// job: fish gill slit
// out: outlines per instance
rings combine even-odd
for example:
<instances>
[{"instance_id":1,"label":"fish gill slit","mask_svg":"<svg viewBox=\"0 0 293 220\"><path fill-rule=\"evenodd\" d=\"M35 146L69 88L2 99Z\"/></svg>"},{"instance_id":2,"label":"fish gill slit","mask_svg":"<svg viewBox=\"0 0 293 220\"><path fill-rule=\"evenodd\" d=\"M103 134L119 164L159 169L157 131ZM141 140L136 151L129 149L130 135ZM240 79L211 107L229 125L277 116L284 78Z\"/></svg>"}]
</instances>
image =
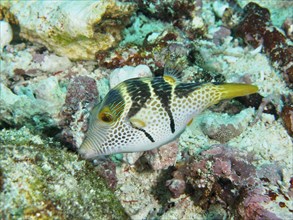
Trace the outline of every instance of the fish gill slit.
<instances>
[{"instance_id":1,"label":"fish gill slit","mask_svg":"<svg viewBox=\"0 0 293 220\"><path fill-rule=\"evenodd\" d=\"M94 148L95 153L96 153L100 154L101 152L100 148L95 137L88 136L90 137L86 137L88 138L88 142L91 147L92 145L93 150Z\"/></svg>"}]
</instances>

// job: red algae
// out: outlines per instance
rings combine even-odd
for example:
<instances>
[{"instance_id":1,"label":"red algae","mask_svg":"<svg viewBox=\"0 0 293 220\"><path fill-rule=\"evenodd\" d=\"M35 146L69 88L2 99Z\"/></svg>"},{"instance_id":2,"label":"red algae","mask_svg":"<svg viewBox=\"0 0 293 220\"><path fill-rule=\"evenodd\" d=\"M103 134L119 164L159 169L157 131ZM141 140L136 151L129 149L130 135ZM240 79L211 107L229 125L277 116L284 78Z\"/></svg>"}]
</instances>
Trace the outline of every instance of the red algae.
<instances>
[{"instance_id":1,"label":"red algae","mask_svg":"<svg viewBox=\"0 0 293 220\"><path fill-rule=\"evenodd\" d=\"M291 106L284 106L282 112L281 116L283 120L285 128L286 128L288 133L292 138L293 134L293 107Z\"/></svg>"},{"instance_id":2,"label":"red algae","mask_svg":"<svg viewBox=\"0 0 293 220\"><path fill-rule=\"evenodd\" d=\"M273 26L270 17L270 13L268 9L262 7L255 3L251 2L244 7L244 11L241 22L235 27L235 32L236 36L243 38L245 42L255 48L263 46L265 52L269 57L273 65L275 65L283 74L285 79L288 83L293 84L293 47L286 42L286 37L278 30Z\"/></svg>"}]
</instances>

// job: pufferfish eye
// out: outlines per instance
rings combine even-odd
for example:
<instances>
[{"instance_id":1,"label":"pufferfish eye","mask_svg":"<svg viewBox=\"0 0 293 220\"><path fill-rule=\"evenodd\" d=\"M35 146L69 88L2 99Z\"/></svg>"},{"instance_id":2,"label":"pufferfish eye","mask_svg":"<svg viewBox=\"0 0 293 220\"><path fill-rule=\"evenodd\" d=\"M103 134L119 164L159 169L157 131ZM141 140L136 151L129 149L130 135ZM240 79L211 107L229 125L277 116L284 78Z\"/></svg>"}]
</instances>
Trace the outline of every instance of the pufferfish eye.
<instances>
[{"instance_id":1,"label":"pufferfish eye","mask_svg":"<svg viewBox=\"0 0 293 220\"><path fill-rule=\"evenodd\" d=\"M109 112L100 112L99 115L99 119L103 121L104 122L109 123L113 121L114 119L111 113Z\"/></svg>"}]
</instances>

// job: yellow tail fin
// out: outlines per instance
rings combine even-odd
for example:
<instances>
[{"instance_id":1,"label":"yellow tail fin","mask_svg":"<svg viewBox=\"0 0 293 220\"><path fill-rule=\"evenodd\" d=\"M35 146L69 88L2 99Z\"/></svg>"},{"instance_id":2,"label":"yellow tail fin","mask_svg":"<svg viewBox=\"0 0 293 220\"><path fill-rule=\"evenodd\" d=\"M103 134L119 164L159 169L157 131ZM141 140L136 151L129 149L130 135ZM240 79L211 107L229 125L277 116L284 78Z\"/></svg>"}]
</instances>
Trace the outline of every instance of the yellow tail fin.
<instances>
[{"instance_id":1,"label":"yellow tail fin","mask_svg":"<svg viewBox=\"0 0 293 220\"><path fill-rule=\"evenodd\" d=\"M243 96L255 93L258 91L258 87L253 85L245 84L229 83L225 83L227 84L223 84L217 85L217 86L220 92L220 100L226 99L230 99L236 97Z\"/></svg>"}]
</instances>

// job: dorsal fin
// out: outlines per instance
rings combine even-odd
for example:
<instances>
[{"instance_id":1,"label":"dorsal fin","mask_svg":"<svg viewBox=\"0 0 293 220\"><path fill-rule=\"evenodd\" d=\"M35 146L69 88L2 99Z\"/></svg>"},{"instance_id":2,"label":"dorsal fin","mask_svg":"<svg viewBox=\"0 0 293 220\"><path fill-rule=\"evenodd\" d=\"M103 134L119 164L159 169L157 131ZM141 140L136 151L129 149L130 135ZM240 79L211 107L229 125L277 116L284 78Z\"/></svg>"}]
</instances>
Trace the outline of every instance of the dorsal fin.
<instances>
[{"instance_id":1,"label":"dorsal fin","mask_svg":"<svg viewBox=\"0 0 293 220\"><path fill-rule=\"evenodd\" d=\"M185 67L186 61L185 57L179 58L174 58L172 59L170 55L167 55L166 58L166 60L164 68L164 75L169 76L172 78L174 78L175 81L180 81L182 77L182 72Z\"/></svg>"}]
</instances>

